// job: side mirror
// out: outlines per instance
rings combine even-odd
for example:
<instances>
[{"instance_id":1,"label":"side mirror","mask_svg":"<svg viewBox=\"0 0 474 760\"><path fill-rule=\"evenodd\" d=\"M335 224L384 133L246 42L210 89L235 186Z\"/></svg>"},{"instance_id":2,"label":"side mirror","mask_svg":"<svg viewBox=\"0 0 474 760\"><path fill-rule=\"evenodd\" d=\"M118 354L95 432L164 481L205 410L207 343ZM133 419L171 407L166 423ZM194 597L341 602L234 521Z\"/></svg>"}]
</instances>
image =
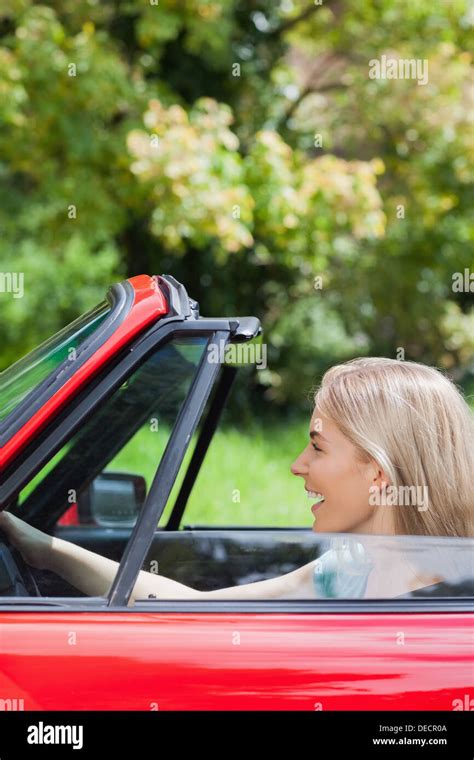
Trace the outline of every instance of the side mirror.
<instances>
[{"instance_id":1,"label":"side mirror","mask_svg":"<svg viewBox=\"0 0 474 760\"><path fill-rule=\"evenodd\" d=\"M94 524L103 527L133 527L137 516L145 500L146 494L146 481L142 476L122 473L104 472L93 480L89 486L78 496L78 512L80 524Z\"/></svg>"}]
</instances>

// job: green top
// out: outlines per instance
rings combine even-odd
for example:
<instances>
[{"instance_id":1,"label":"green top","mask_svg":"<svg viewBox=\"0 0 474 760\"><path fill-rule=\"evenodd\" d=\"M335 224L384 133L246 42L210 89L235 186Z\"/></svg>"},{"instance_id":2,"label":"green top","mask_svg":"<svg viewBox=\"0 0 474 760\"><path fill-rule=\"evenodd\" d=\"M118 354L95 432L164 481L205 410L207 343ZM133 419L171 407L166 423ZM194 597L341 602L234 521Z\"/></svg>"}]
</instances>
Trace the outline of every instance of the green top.
<instances>
[{"instance_id":1,"label":"green top","mask_svg":"<svg viewBox=\"0 0 474 760\"><path fill-rule=\"evenodd\" d=\"M359 542L341 543L335 542L331 548L315 561L313 577L316 596L320 598L360 598L364 596L369 575L373 565L363 546Z\"/></svg>"}]
</instances>

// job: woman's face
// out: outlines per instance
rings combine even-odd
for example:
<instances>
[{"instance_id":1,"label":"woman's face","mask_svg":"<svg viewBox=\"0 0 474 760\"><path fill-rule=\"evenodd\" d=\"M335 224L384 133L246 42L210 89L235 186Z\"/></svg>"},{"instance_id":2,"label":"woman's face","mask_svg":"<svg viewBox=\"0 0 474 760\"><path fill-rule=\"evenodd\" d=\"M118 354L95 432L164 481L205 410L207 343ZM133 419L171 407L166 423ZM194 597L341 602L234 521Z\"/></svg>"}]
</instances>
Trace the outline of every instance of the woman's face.
<instances>
[{"instance_id":1,"label":"woman's face","mask_svg":"<svg viewBox=\"0 0 474 760\"><path fill-rule=\"evenodd\" d=\"M310 499L308 503L314 516L313 531L319 532L394 533L389 509L383 515L380 511L385 507L375 507L369 503L369 488L374 485L380 486L385 477L374 461L363 463L357 456L357 449L339 430L332 421L315 410L311 418L308 444L290 468L293 474L302 477ZM325 498L318 503L318 495Z\"/></svg>"}]
</instances>

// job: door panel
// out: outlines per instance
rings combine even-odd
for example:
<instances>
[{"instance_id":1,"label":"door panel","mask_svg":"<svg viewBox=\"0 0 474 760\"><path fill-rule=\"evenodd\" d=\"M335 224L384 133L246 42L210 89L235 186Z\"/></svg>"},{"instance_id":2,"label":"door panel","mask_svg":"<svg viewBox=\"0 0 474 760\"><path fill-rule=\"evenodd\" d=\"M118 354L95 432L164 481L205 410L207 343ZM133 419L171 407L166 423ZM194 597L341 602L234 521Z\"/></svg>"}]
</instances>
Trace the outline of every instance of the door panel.
<instances>
[{"instance_id":1,"label":"door panel","mask_svg":"<svg viewBox=\"0 0 474 760\"><path fill-rule=\"evenodd\" d=\"M0 700L23 700L24 709L99 710L220 710L235 709L256 710L453 710L454 701L473 694L472 631L474 616L466 613L334 614L318 613L270 614L127 612L110 613L0 612Z\"/></svg>"}]
</instances>

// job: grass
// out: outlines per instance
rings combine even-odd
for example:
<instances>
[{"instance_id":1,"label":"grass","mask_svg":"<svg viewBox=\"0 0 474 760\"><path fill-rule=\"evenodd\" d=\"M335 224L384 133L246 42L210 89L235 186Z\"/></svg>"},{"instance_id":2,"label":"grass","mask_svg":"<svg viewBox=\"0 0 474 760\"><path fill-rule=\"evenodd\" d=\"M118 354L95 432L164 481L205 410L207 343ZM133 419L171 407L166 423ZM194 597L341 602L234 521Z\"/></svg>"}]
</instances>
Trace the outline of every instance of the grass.
<instances>
[{"instance_id":1,"label":"grass","mask_svg":"<svg viewBox=\"0 0 474 760\"><path fill-rule=\"evenodd\" d=\"M185 523L212 525L302 526L312 527L312 518L301 478L296 478L290 471L290 466L305 444L308 421L304 419L284 426L256 426L244 432L228 427L216 432L185 511ZM147 428L141 430L120 453L107 469L144 475L149 486L168 437L168 431L152 432ZM184 473L183 466L161 522L166 522ZM189 461L194 445L192 441L185 459L185 464Z\"/></svg>"}]
</instances>

